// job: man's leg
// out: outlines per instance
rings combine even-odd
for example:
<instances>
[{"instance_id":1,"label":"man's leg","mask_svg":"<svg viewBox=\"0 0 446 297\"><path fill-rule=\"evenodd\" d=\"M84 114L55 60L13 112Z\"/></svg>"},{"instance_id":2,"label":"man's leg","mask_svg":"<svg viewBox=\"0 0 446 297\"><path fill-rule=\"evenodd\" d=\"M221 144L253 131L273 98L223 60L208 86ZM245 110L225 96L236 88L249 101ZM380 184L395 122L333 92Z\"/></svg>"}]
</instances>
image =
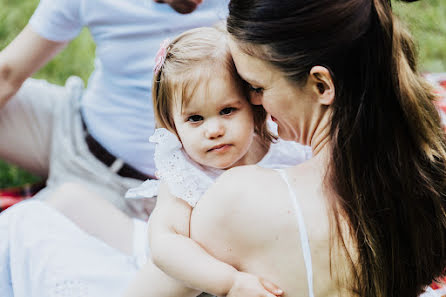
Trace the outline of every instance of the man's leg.
<instances>
[{"instance_id":1,"label":"man's leg","mask_svg":"<svg viewBox=\"0 0 446 297\"><path fill-rule=\"evenodd\" d=\"M45 201L49 205L57 210L74 223L81 229L90 235L95 237L112 247L115 248L128 255L133 255L133 238L134 228L133 220L113 205L95 193L88 190L83 184L67 183L52 190ZM148 236L143 234L139 236Z\"/></svg>"},{"instance_id":2,"label":"man's leg","mask_svg":"<svg viewBox=\"0 0 446 297\"><path fill-rule=\"evenodd\" d=\"M50 173L47 183L47 189L57 189L61 184L72 183L81 185L90 192L92 192L111 203L120 210L132 217L138 217L142 219L147 219L148 215L143 205L135 204L124 197L127 190L132 187L138 186L142 181L135 179L123 177L117 174L109 167L96 158L90 151L85 140L85 131L82 124L81 115L81 105L83 93L83 84L80 78L76 77L70 77L67 81L64 87L66 91L68 99L63 102L59 107L54 117L52 140L50 159Z\"/></svg>"},{"instance_id":3,"label":"man's leg","mask_svg":"<svg viewBox=\"0 0 446 297\"><path fill-rule=\"evenodd\" d=\"M198 296L201 292L187 287L181 282L172 278L159 269L151 260L148 260L138 272L126 290L124 296L129 297L159 296L168 297L175 297L179 296L186 297L193 297Z\"/></svg>"},{"instance_id":4,"label":"man's leg","mask_svg":"<svg viewBox=\"0 0 446 297\"><path fill-rule=\"evenodd\" d=\"M27 79L17 93L0 111L0 137L1 141L0 152L0 158L6 161L17 165L31 172L44 178L48 176L49 164L49 155L51 146L52 128L54 116L57 104L66 97L66 91L63 87L52 84L42 80Z\"/></svg>"}]
</instances>

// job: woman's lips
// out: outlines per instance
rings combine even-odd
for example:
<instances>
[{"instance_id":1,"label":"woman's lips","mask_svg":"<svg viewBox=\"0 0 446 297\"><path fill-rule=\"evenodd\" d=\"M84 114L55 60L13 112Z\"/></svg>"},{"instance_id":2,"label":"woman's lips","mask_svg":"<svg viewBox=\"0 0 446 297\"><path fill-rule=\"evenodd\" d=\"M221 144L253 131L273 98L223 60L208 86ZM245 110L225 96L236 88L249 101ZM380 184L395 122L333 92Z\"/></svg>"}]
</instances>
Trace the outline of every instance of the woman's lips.
<instances>
[{"instance_id":1,"label":"woman's lips","mask_svg":"<svg viewBox=\"0 0 446 297\"><path fill-rule=\"evenodd\" d=\"M271 119L272 121L277 123L277 119L275 117L271 116Z\"/></svg>"}]
</instances>

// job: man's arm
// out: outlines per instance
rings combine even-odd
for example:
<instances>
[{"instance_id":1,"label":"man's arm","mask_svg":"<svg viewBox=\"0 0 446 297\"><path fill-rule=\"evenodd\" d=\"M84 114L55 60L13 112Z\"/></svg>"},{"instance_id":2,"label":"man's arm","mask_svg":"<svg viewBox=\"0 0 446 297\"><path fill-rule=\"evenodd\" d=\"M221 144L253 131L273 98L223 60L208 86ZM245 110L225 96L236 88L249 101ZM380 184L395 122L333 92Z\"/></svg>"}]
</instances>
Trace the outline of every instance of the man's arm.
<instances>
[{"instance_id":1,"label":"man's arm","mask_svg":"<svg viewBox=\"0 0 446 297\"><path fill-rule=\"evenodd\" d=\"M43 66L61 50L68 42L56 42L45 39L33 31L28 24L11 43L4 49L0 53L0 108L15 94L26 79Z\"/></svg>"}]
</instances>

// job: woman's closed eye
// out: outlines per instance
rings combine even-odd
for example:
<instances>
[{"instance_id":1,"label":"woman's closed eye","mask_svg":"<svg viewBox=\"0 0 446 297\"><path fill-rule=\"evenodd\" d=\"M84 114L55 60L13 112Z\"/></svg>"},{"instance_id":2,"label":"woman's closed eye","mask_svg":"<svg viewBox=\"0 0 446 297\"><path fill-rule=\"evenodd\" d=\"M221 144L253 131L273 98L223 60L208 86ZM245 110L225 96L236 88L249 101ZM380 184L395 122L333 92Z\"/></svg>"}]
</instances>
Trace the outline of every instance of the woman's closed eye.
<instances>
[{"instance_id":1,"label":"woman's closed eye","mask_svg":"<svg viewBox=\"0 0 446 297\"><path fill-rule=\"evenodd\" d=\"M204 119L203 116L199 115L191 115L193 116L189 116L187 119L188 122L190 122L194 123L202 121Z\"/></svg>"},{"instance_id":2,"label":"woman's closed eye","mask_svg":"<svg viewBox=\"0 0 446 297\"><path fill-rule=\"evenodd\" d=\"M249 92L252 92L257 94L261 94L263 92L263 88L259 87L256 87L258 88L251 86L253 85L248 84L248 88Z\"/></svg>"},{"instance_id":3,"label":"woman's closed eye","mask_svg":"<svg viewBox=\"0 0 446 297\"><path fill-rule=\"evenodd\" d=\"M254 105L258 105L262 104L262 98L263 96L264 88L260 87L253 87L252 85L248 84L247 85L248 91L248 95L250 103Z\"/></svg>"},{"instance_id":4,"label":"woman's closed eye","mask_svg":"<svg viewBox=\"0 0 446 297\"><path fill-rule=\"evenodd\" d=\"M236 111L237 109L233 107L229 107L225 108L220 111L220 115L229 115Z\"/></svg>"}]
</instances>

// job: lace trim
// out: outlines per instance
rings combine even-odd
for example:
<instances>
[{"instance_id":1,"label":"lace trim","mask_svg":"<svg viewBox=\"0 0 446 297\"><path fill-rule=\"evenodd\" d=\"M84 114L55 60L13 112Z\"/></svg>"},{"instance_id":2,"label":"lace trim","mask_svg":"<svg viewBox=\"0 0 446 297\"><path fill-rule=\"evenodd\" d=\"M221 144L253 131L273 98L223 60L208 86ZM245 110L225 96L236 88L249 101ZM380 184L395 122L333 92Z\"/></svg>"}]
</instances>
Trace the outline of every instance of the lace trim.
<instances>
[{"instance_id":1,"label":"lace trim","mask_svg":"<svg viewBox=\"0 0 446 297\"><path fill-rule=\"evenodd\" d=\"M156 175L160 180L147 180L141 186L129 190L126 195L126 198L136 199L153 197L157 195L159 187L161 181L167 184L171 193L175 196L184 200L190 205L194 207L206 190L222 172L222 170L217 170L202 166L189 158L182 148L182 145L177 136L166 129L161 128L155 130L155 134L151 136L149 140L156 144L154 159L157 168Z\"/></svg>"}]
</instances>

